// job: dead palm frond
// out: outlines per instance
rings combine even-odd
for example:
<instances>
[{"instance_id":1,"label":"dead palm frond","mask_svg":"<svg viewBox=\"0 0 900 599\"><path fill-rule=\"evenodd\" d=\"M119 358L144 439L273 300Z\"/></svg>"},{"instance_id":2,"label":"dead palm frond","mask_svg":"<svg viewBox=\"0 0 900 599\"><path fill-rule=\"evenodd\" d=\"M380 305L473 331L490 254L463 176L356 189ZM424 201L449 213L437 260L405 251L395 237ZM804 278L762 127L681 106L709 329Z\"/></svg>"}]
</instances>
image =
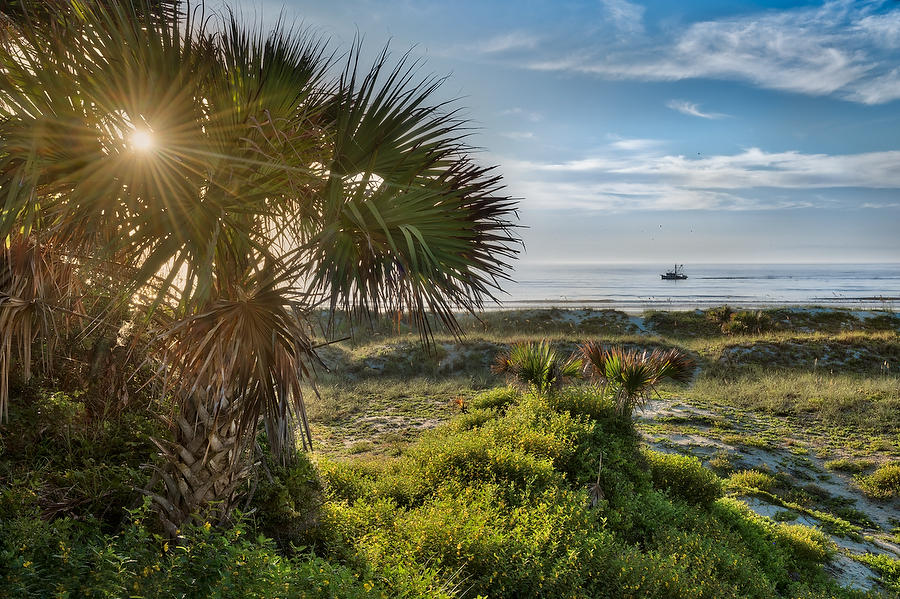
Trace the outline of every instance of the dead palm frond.
<instances>
[{"instance_id":1,"label":"dead palm frond","mask_svg":"<svg viewBox=\"0 0 900 599\"><path fill-rule=\"evenodd\" d=\"M178 397L204 397L214 418L219 405L227 401L233 414L237 415L239 436L254 430L260 416L273 431L292 415L300 422L304 448L312 443L303 399L302 382L310 378L314 354L304 314L292 290L261 274L253 274L222 289L218 298L196 312L164 328L161 340L165 348L163 360L166 366L167 388ZM271 439L276 454L281 455L278 439Z\"/></svg>"},{"instance_id":2,"label":"dead palm frond","mask_svg":"<svg viewBox=\"0 0 900 599\"><path fill-rule=\"evenodd\" d=\"M693 373L695 364L688 356L675 349L664 350L658 349L649 352L615 346L607 349L597 342L586 342L579 349L584 361L587 376L602 386L604 393L612 398L619 413L623 415L630 415L636 407L642 406L649 398L656 386L665 379L683 382L689 381Z\"/></svg>"},{"instance_id":3,"label":"dead palm frond","mask_svg":"<svg viewBox=\"0 0 900 599\"><path fill-rule=\"evenodd\" d=\"M9 388L9 374L16 357L25 382L32 377L32 347L40 340L41 365L50 369L60 335L72 320L78 300L75 266L61 255L58 249L49 244L41 244L31 237L15 236L0 251L0 418L6 419Z\"/></svg>"}]
</instances>

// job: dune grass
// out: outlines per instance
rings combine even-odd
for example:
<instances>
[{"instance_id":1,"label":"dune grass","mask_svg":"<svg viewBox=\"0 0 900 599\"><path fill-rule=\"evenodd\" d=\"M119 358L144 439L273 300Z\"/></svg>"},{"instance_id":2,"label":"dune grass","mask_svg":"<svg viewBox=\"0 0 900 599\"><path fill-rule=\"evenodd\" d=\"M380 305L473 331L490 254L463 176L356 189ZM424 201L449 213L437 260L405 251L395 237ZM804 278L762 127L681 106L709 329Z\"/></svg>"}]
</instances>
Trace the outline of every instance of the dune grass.
<instances>
[{"instance_id":1,"label":"dune grass","mask_svg":"<svg viewBox=\"0 0 900 599\"><path fill-rule=\"evenodd\" d=\"M896 432L900 418L900 377L895 376L787 371L754 366L732 376L704 373L697 379L690 392L693 397L733 406L747 410L756 410L779 415L800 416L817 420L825 424L854 427L861 431Z\"/></svg>"}]
</instances>

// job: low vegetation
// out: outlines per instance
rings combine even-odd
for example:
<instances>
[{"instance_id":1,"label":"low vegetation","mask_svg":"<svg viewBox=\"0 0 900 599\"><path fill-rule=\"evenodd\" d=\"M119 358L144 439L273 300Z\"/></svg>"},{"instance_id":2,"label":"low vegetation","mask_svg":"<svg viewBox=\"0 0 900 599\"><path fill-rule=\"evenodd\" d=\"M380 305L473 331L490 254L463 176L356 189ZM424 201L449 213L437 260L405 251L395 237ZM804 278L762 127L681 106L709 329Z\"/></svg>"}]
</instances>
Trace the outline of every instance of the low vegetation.
<instances>
[{"instance_id":1,"label":"low vegetation","mask_svg":"<svg viewBox=\"0 0 900 599\"><path fill-rule=\"evenodd\" d=\"M867 496L881 500L888 500L894 498L900 497L900 463L889 463L880 467L871 474L858 478L857 481L860 487Z\"/></svg>"},{"instance_id":2,"label":"low vegetation","mask_svg":"<svg viewBox=\"0 0 900 599\"><path fill-rule=\"evenodd\" d=\"M581 375L582 363L580 359L566 356L552 347L548 341L544 340L539 342L517 343L513 344L508 351L502 352L498 355L492 369L496 373L505 375L511 380L541 392L546 392L558 389L569 380Z\"/></svg>"},{"instance_id":3,"label":"low vegetation","mask_svg":"<svg viewBox=\"0 0 900 599\"><path fill-rule=\"evenodd\" d=\"M705 469L697 457L646 451L642 453L648 464L651 478L655 487L662 489L675 496L690 502L702 505L709 505L722 496L722 481L711 470Z\"/></svg>"},{"instance_id":4,"label":"low vegetation","mask_svg":"<svg viewBox=\"0 0 900 599\"><path fill-rule=\"evenodd\" d=\"M592 596L597 597L848 596L821 570L832 549L820 534L806 527L773 523L754 515L732 499L722 499L720 479L690 458L643 451L628 419L623 419L610 401L589 389L571 388L549 396L506 388L474 396L470 409L415 443L401 457L322 460L315 466L301 457L290 469L273 468L259 484L245 515L229 526L187 525L176 544L156 533L145 502L124 508L116 518L74 517L46 513L38 490L57 483L32 478L4 491L0 521L0 589L6 596L37 597L64 595L171 597L187 595L310 597ZM31 424L62 435L66 422L44 418L60 398L44 394L34 398ZM603 497L591 507L588 488L595 483L602 455L599 484ZM98 446L85 443L71 452L86 463ZM49 438L36 444L44 454L65 453ZM127 484L139 483L140 474L111 473ZM15 469L15 455L3 454L4 473ZM144 449L137 446L121 457L135 459ZM7 440L20 434L6 430ZM142 422L140 412L128 416ZM123 496L114 503L129 505Z\"/></svg>"},{"instance_id":5,"label":"low vegetation","mask_svg":"<svg viewBox=\"0 0 900 599\"><path fill-rule=\"evenodd\" d=\"M725 483L726 489L738 491L749 491L756 490L768 492L772 490L777 484L777 480L772 476L766 473L755 470L744 470L734 473L729 476Z\"/></svg>"},{"instance_id":6,"label":"low vegetation","mask_svg":"<svg viewBox=\"0 0 900 599\"><path fill-rule=\"evenodd\" d=\"M616 315L597 349L647 363L650 355L685 357L682 376L654 378L652 386L623 385L642 394L633 404L638 421L617 404L615 376L598 377L589 355L578 353L582 368L554 384L544 375L511 387L488 366L508 344L497 314L484 318L498 327L458 341L440 335L431 354L394 324L375 323L367 335L324 348L323 356L330 372L319 372L318 395L307 393L315 450L284 466L273 454L265 435L258 434L254 458L260 465L243 486L231 521L187 524L173 541L160 527L139 490L149 488L158 459L150 439L166 432L146 403L132 401L115 415L97 416L92 392L63 379L12 380L11 423L0 428L0 597L217 595L223 597L875 597L880 593L847 590L829 573L846 554L834 541L862 542L871 517L825 489L830 477L843 477L890 510L897 498L897 374L893 372L772 369L717 361L725 348L777 342L781 333L699 333L713 321L674 313L665 322L679 322L679 337L635 333L628 318ZM743 465L724 449L693 457L682 447L644 441L673 430L762 453L782 448L789 459L776 469ZM566 364L587 338L543 318L534 337L518 336L538 354ZM860 554L852 558L880 578L883 591L897 591L897 560L884 554ZM695 402L697 412L653 416L654 404L676 396ZM890 331L858 331L854 343L891 348ZM798 429L813 435L821 428L821 446L791 442ZM752 498L772 505L771 519L751 510ZM810 331L804 339L813 344L837 338ZM757 430L747 424L750 416L770 424ZM524 316L506 312L511 328ZM808 466L820 453L820 473Z\"/></svg>"}]
</instances>

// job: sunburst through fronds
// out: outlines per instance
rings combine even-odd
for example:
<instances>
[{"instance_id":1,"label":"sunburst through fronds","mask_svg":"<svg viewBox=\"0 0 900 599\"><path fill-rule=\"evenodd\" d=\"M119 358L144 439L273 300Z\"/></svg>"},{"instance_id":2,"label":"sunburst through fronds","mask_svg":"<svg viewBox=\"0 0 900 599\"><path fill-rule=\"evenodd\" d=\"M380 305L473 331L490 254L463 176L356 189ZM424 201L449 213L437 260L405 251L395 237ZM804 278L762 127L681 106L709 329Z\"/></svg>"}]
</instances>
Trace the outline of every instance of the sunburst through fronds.
<instances>
[{"instance_id":1,"label":"sunburst through fronds","mask_svg":"<svg viewBox=\"0 0 900 599\"><path fill-rule=\"evenodd\" d=\"M106 291L129 305L151 338L163 345L161 370L167 374L167 389L184 408L212 415L211 430L226 431L215 418L232 418L237 439L247 437L264 421L274 448L291 451L289 418L299 419L305 444L310 442L299 383L310 376L312 346L304 323L308 309L321 304L362 316L384 309L408 313L427 339L435 322L456 331L456 310L476 310L493 297L517 252L514 202L503 194L500 175L471 161L467 124L445 103L433 101L441 79L418 77L419 66L404 57L392 68L386 49L368 70L356 45L340 70L325 41L309 31L277 25L270 33L246 27L234 14L204 15L203 6L170 2L59 0L50 11L12 13L13 35L0 36L0 239L24 236L38 247L51 247L81 280L99 270L118 273ZM6 347L29 345L34 336L9 298L0 308L20 325L4 328ZM173 425L174 442L185 448L202 431ZM184 464L166 474L190 473L194 484L202 468ZM6 378L12 359L6 350L0 369ZM201 493L189 501L213 501Z\"/></svg>"}]
</instances>

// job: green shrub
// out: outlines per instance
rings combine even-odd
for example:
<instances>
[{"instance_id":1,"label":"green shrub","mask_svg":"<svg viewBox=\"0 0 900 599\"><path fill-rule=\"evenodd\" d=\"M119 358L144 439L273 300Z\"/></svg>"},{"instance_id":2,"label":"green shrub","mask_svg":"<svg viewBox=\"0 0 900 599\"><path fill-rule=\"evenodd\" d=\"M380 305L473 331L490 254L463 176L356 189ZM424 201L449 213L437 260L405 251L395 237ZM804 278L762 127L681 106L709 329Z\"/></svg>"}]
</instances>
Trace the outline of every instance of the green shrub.
<instances>
[{"instance_id":1,"label":"green shrub","mask_svg":"<svg viewBox=\"0 0 900 599\"><path fill-rule=\"evenodd\" d=\"M470 404L473 409L493 409L503 410L518 399L521 394L520 390L510 387L502 387L478 393L471 401Z\"/></svg>"},{"instance_id":2,"label":"green shrub","mask_svg":"<svg viewBox=\"0 0 900 599\"><path fill-rule=\"evenodd\" d=\"M303 546L307 534L317 526L319 510L322 502L322 485L317 471L306 454L298 454L291 465L284 467L269 465L269 476L262 476L253 499L253 505L256 509L255 516L259 530L276 541L282 549L289 548L291 544Z\"/></svg>"},{"instance_id":3,"label":"green shrub","mask_svg":"<svg viewBox=\"0 0 900 599\"><path fill-rule=\"evenodd\" d=\"M612 399L599 393L594 389L583 387L570 387L547 398L548 405L554 410L567 412L575 416L582 415L595 419L604 421L604 426L616 426L624 434L628 434L627 426L622 428L615 423L616 417L615 405Z\"/></svg>"},{"instance_id":4,"label":"green shrub","mask_svg":"<svg viewBox=\"0 0 900 599\"><path fill-rule=\"evenodd\" d=\"M730 491L743 491L755 489L767 492L771 491L777 484L777 480L771 475L755 470L744 470L731 474L725 482L725 488Z\"/></svg>"},{"instance_id":5,"label":"green shrub","mask_svg":"<svg viewBox=\"0 0 900 599\"><path fill-rule=\"evenodd\" d=\"M746 333L761 334L769 331L772 327L772 323L770 318L764 311L740 311L733 314L728 322L722 325L722 331L727 334L737 334Z\"/></svg>"},{"instance_id":6,"label":"green shrub","mask_svg":"<svg viewBox=\"0 0 900 599\"><path fill-rule=\"evenodd\" d=\"M739 530L761 550L762 545L771 542L785 550L788 556L810 564L817 564L827 560L834 551L834 545L823 532L817 529L797 524L789 524L773 521L756 514L745 504L732 498L721 498L714 505L714 512ZM786 561L785 557L781 557L779 561Z\"/></svg>"},{"instance_id":7,"label":"green shrub","mask_svg":"<svg viewBox=\"0 0 900 599\"><path fill-rule=\"evenodd\" d=\"M106 420L89 420L80 393L51 392L36 386L23 388L24 400L10 403L10 424L0 424L0 482L0 520L41 513L45 518L69 517L99 520L106 532L118 529L137 496L135 489L147 486L148 472L144 465L157 452L149 436L160 436L160 427L150 414L141 410L126 411Z\"/></svg>"},{"instance_id":8,"label":"green shrub","mask_svg":"<svg viewBox=\"0 0 900 599\"><path fill-rule=\"evenodd\" d=\"M319 470L326 494L331 499L352 502L361 497L370 495L374 489L376 475L381 468L374 462L357 459L349 459L340 461L324 460L319 461Z\"/></svg>"},{"instance_id":9,"label":"green shrub","mask_svg":"<svg viewBox=\"0 0 900 599\"><path fill-rule=\"evenodd\" d=\"M425 563L433 566L447 578L465 580L466 596L515 597L545 596L558 597L581 595L597 588L600 556L613 553L606 547L612 542L611 535L601 530L594 515L588 508L583 494L554 490L531 495L527 502L517 507L507 502L506 493L497 485L485 484L441 491L419 507L399 514L389 526L370 527L361 541L366 558L381 568L406 563Z\"/></svg>"},{"instance_id":10,"label":"green shrub","mask_svg":"<svg viewBox=\"0 0 900 599\"><path fill-rule=\"evenodd\" d=\"M526 452L501 445L488 443L483 435L471 435L437 436L431 437L410 450L409 454L429 488L435 488L451 480L469 484L502 482L515 488L520 492L528 488L544 488L558 477L551 460L537 457Z\"/></svg>"},{"instance_id":11,"label":"green shrub","mask_svg":"<svg viewBox=\"0 0 900 599\"><path fill-rule=\"evenodd\" d=\"M707 320L719 324L720 326L730 321L735 312L729 305L724 305L712 308L711 308L706 311L706 316Z\"/></svg>"},{"instance_id":12,"label":"green shrub","mask_svg":"<svg viewBox=\"0 0 900 599\"><path fill-rule=\"evenodd\" d=\"M220 531L207 526L185 526L181 544L176 546L149 532L143 521L147 514L146 507L135 512L135 519L116 535L103 535L96 525L65 519L49 522L37 519L20 518L0 524L0 596L21 598L66 597L101 597L112 598L134 596L163 599L173 597L215 597L239 599L245 597L327 597L356 598L385 596L385 587L362 571L336 564L310 554L287 559L279 555L272 540L249 534L240 522L232 528Z\"/></svg>"},{"instance_id":13,"label":"green shrub","mask_svg":"<svg viewBox=\"0 0 900 599\"><path fill-rule=\"evenodd\" d=\"M476 408L460 414L453 419L447 426L455 431L466 431L478 428L487 422L495 419L500 415L497 409L490 408Z\"/></svg>"},{"instance_id":14,"label":"green shrub","mask_svg":"<svg viewBox=\"0 0 900 599\"><path fill-rule=\"evenodd\" d=\"M790 548L798 558L814 562L823 562L833 553L834 545L823 532L818 529L798 524L776 523L774 529L774 533L777 540Z\"/></svg>"},{"instance_id":15,"label":"green shrub","mask_svg":"<svg viewBox=\"0 0 900 599\"><path fill-rule=\"evenodd\" d=\"M586 436L590 434L591 425L566 413L560 413L550 409L547 403L541 396L526 396L517 404L509 408L505 417L491 422L484 427L482 434L489 439L491 444L507 447L541 458L552 460L557 468L562 464L567 462L575 450L576 445Z\"/></svg>"},{"instance_id":16,"label":"green shrub","mask_svg":"<svg viewBox=\"0 0 900 599\"><path fill-rule=\"evenodd\" d=\"M186 526L178 547L153 534L153 519L140 509L113 533L91 519L76 520L63 514L48 522L37 517L39 509L0 520L0 596L189 597L398 597L402 598L497 597L818 597L843 596L819 566L832 550L822 532L802 527L787 527L755 515L743 504L729 498L718 499L723 483L694 458L640 451L640 440L630 421L617 416L611 403L589 388L569 388L548 396L506 389L484 394L484 404L425 435L398 458L319 459L315 465L303 458L291 468L268 467L273 479L258 480L253 517L228 528ZM15 505L36 504L37 489L17 484L8 491ZM596 483L601 455L600 500L591 503L589 489ZM733 476L760 487L763 474L750 472Z\"/></svg>"},{"instance_id":17,"label":"green shrub","mask_svg":"<svg viewBox=\"0 0 900 599\"><path fill-rule=\"evenodd\" d=\"M720 325L707 319L705 314L698 311L649 311L644 313L644 321L646 326L658 334L673 337L693 337L714 335L720 332Z\"/></svg>"},{"instance_id":18,"label":"green shrub","mask_svg":"<svg viewBox=\"0 0 900 599\"><path fill-rule=\"evenodd\" d=\"M861 477L857 479L858 485L866 495L872 498L880 500L888 500L893 498L900 497L900 463L889 463L883 465L870 475Z\"/></svg>"},{"instance_id":19,"label":"green shrub","mask_svg":"<svg viewBox=\"0 0 900 599\"><path fill-rule=\"evenodd\" d=\"M644 450L643 455L649 466L651 476L654 486L667 491L674 496L702 505L710 504L722 495L722 482L713 472L703 466L699 459L695 457Z\"/></svg>"}]
</instances>

